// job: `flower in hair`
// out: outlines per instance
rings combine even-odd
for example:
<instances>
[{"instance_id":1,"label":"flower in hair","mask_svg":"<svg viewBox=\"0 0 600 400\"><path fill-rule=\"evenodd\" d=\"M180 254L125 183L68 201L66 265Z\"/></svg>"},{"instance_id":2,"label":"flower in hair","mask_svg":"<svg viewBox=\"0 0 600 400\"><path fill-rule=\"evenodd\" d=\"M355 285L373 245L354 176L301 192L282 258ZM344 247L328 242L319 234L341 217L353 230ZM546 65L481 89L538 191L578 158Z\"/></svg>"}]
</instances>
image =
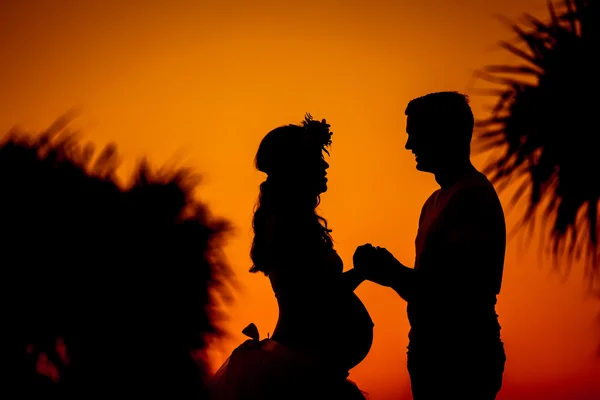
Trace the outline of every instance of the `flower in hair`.
<instances>
[{"instance_id":1,"label":"flower in hair","mask_svg":"<svg viewBox=\"0 0 600 400\"><path fill-rule=\"evenodd\" d=\"M327 148L332 144L331 136L334 133L330 131L330 124L327 123L325 119L320 120L314 120L311 114L307 113L302 123L303 128L305 129L311 140L313 140L320 145L325 153L329 155Z\"/></svg>"}]
</instances>

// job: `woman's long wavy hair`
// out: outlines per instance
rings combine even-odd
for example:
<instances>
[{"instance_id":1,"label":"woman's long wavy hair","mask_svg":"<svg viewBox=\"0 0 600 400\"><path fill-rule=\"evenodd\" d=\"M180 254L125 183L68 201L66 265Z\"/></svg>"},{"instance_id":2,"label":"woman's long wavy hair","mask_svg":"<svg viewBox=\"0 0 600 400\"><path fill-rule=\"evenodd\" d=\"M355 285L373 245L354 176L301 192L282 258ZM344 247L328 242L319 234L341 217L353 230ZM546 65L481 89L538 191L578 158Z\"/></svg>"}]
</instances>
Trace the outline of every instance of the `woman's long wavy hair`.
<instances>
[{"instance_id":1,"label":"woman's long wavy hair","mask_svg":"<svg viewBox=\"0 0 600 400\"><path fill-rule=\"evenodd\" d=\"M266 276L271 272L272 264L270 260L273 252L271 238L280 238L286 241L294 241L299 238L305 243L310 243L311 248L306 251L333 249L333 243L326 219L319 215L316 210L320 203L320 193L305 185L298 184L298 179L302 179L313 167L308 160L317 150L328 153L326 148L331 142L327 123L315 121L308 114L303 126L292 124L276 128L268 133L261 142L255 158L255 165L258 170L267 174L267 179L260 184L258 200L254 210L253 223L254 237L251 250L251 258L253 263L250 273L263 272ZM270 230L269 225L274 219L283 223L275 227L275 232ZM312 128L307 130L307 126L315 126L316 130ZM322 134L326 131L327 135Z\"/></svg>"}]
</instances>

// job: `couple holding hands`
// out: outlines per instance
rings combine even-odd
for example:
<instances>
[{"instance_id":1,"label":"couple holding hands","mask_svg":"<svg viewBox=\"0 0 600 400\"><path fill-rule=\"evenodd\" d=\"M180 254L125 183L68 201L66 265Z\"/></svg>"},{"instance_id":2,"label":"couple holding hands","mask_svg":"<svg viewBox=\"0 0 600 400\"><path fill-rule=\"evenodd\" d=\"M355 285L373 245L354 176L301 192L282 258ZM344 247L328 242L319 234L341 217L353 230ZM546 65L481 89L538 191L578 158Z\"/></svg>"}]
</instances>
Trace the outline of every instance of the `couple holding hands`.
<instances>
[{"instance_id":1,"label":"couple holding hands","mask_svg":"<svg viewBox=\"0 0 600 400\"><path fill-rule=\"evenodd\" d=\"M342 260L335 250L327 221L316 212L321 196L327 189L327 156L332 134L325 120L317 121L308 115L302 124L281 126L268 133L261 142L255 160L256 168L268 176L261 185L253 220L254 237L251 251L252 273L262 272L269 279L279 307L277 324L270 339L261 340L253 323L243 332L252 338L236 349L208 383L214 399L365 399L367 395L348 379L349 371L367 356L373 341L373 323L367 310L354 291L365 279L390 289L406 301L410 326L407 365L414 400L445 399L494 400L500 389L506 359L495 307L502 280L506 242L506 230L503 210L494 187L470 162L470 148L475 119L466 96L456 92L436 92L411 100L406 108L406 149L415 154L417 170L433 174L440 187L427 200L422 209L415 241L416 258L412 269L399 261L386 249L367 244L357 247L353 257L353 268L344 272Z\"/></svg>"}]
</instances>

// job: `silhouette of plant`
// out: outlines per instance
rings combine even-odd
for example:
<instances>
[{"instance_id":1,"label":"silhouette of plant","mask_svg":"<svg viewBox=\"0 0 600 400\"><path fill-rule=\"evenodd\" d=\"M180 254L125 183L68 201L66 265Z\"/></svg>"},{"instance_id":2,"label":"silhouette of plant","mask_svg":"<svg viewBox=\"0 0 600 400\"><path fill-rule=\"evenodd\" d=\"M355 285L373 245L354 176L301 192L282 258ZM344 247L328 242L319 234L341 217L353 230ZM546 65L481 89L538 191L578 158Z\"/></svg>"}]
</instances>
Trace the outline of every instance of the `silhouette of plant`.
<instances>
[{"instance_id":1,"label":"silhouette of plant","mask_svg":"<svg viewBox=\"0 0 600 400\"><path fill-rule=\"evenodd\" d=\"M478 121L480 151L503 150L503 154L488 165L486 171L501 190L515 181L521 181L513 198L512 206L529 192L529 204L520 226L529 225L530 230L535 226L536 212L543 209L542 235L548 232L544 223L548 220L553 224L550 236L550 247L554 260L563 259L568 267L574 259L585 259L587 276L592 284L600 277L599 209L600 205L600 163L597 157L598 147L595 140L600 132L596 117L596 103L600 64L597 60L597 54L600 49L600 16L598 2L586 0L564 0L564 8L559 11L549 2L550 21L543 22L529 15L525 16L529 23L527 27L511 24L524 48L502 42L504 48L518 57L523 63L519 65L492 65L484 68L477 74L486 81L503 86L492 93L500 97L487 120Z\"/></svg>"},{"instance_id":2,"label":"silhouette of plant","mask_svg":"<svg viewBox=\"0 0 600 400\"><path fill-rule=\"evenodd\" d=\"M3 282L8 283L9 309L2 322L11 339L3 341L5 371L10 371L4 390L18 389L24 398L76 398L107 397L119 393L128 397L205 398L204 380L207 366L204 351L207 345L222 334L218 304L230 299L231 272L220 248L231 226L227 221L211 217L206 206L193 198L199 178L186 169L152 171L147 162L141 162L129 185L123 186L117 180L118 159L115 145L108 145L97 157L91 144L82 144L67 127L72 116L66 114L39 136L15 131L8 134L0 147L0 226L2 231Z\"/></svg>"},{"instance_id":3,"label":"silhouette of plant","mask_svg":"<svg viewBox=\"0 0 600 400\"><path fill-rule=\"evenodd\" d=\"M600 133L596 117L596 101L600 79L597 57L600 49L600 5L594 0L563 0L563 7L558 11L550 1L548 7L550 18L548 22L543 22L530 15L524 15L530 25L526 28L510 23L524 49L505 42L501 45L523 62L519 65L491 65L477 72L485 81L503 86L490 92L499 97L490 118L477 122L480 151L503 150L503 154L487 165L486 171L501 191L516 180L520 183L510 205L515 204L529 192L528 208L518 229L528 226L532 233L536 223L536 214L543 209L541 231L543 244L548 219L553 223L550 233L550 249L555 262L564 259L569 269L573 260L583 259L586 266L586 275L596 296L600 299L600 216L600 162L598 156L597 137Z\"/></svg>"}]
</instances>

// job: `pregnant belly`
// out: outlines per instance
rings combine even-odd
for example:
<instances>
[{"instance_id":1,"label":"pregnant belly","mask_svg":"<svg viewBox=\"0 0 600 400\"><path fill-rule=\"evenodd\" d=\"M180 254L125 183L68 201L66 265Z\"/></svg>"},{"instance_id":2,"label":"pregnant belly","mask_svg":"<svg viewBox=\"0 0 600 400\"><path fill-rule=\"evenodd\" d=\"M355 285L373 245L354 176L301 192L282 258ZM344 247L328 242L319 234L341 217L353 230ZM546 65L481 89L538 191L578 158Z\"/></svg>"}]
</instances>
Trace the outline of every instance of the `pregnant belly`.
<instances>
[{"instance_id":1,"label":"pregnant belly","mask_svg":"<svg viewBox=\"0 0 600 400\"><path fill-rule=\"evenodd\" d=\"M354 293L350 293L327 298L321 298L299 304L295 302L280 302L278 322L272 337L276 341L306 353L339 370L347 371L359 364L367 356L373 341L373 323L367 310L360 300Z\"/></svg>"},{"instance_id":2,"label":"pregnant belly","mask_svg":"<svg viewBox=\"0 0 600 400\"><path fill-rule=\"evenodd\" d=\"M368 312L363 304L355 294L353 293L344 297L337 315L331 319L332 325L332 333L335 332L336 337L334 346L337 356L345 370L349 370L359 364L367 355L372 345L373 339L373 323Z\"/></svg>"}]
</instances>

